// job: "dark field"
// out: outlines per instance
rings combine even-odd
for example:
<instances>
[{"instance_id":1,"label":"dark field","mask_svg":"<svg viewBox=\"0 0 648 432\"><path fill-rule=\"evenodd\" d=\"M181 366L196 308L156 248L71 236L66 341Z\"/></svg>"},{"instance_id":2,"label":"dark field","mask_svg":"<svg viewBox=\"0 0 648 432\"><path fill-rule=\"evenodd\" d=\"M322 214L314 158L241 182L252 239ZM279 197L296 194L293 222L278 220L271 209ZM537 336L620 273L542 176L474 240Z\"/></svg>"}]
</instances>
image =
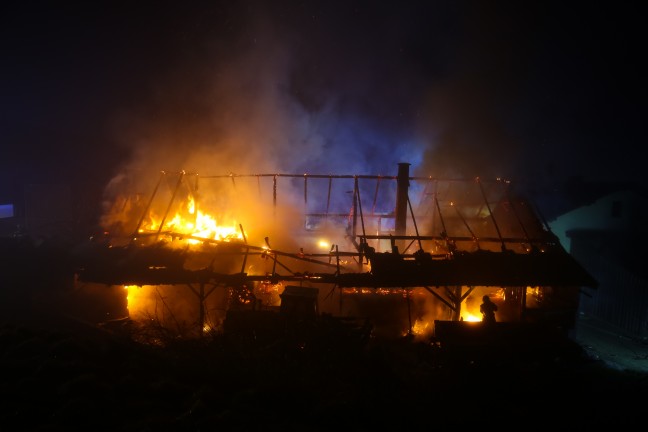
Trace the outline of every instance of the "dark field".
<instances>
[{"instance_id":1,"label":"dark field","mask_svg":"<svg viewBox=\"0 0 648 432\"><path fill-rule=\"evenodd\" d=\"M111 328L81 317L93 315L91 302L65 302L65 289L52 297L49 286L67 283L65 271L59 276L55 270L66 267L48 254L45 259L18 260L15 255L5 255L2 268L5 279L0 286L0 431L174 431L271 430L300 431L412 429L480 426L501 430L587 428L611 424L617 427L643 421L648 395L648 373L614 369L568 337L548 345L525 342L493 346L481 344L479 349L450 349L434 340L364 337L332 327L317 327L266 338L232 332L199 338L179 338L163 333L155 334L128 321L116 321Z\"/></svg>"},{"instance_id":2,"label":"dark field","mask_svg":"<svg viewBox=\"0 0 648 432\"><path fill-rule=\"evenodd\" d=\"M485 425L499 429L582 428L607 424L631 424L643 418L648 391L648 375L607 368L603 362L588 357L579 345L568 340L556 348L533 351L529 347L511 348L505 355L485 349L470 353L447 353L436 344L408 339L358 341L321 335L308 339L282 338L262 341L241 335L208 337L201 340L167 340L164 347L136 342L122 330L118 332L60 317L37 317L33 323L7 322L0 326L0 386L3 402L0 414L2 431L47 430L137 431L284 430L373 430L388 427L400 430L416 427L443 428Z\"/></svg>"}]
</instances>

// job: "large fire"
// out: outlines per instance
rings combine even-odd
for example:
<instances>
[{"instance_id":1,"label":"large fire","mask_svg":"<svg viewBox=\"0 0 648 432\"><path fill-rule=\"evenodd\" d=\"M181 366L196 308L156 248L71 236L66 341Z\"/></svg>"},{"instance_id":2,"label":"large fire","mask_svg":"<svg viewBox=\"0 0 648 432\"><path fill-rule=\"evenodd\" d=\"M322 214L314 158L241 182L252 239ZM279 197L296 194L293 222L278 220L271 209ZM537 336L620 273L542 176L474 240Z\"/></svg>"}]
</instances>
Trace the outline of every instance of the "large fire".
<instances>
[{"instance_id":1,"label":"large fire","mask_svg":"<svg viewBox=\"0 0 648 432\"><path fill-rule=\"evenodd\" d=\"M222 241L239 240L243 240L244 237L242 232L236 228L237 224L233 221L228 224L219 224L215 217L196 208L195 199L190 198L186 205L186 217L181 211L177 212L174 216L167 220L151 212L145 226L139 229L139 233L156 232L167 232L175 236L186 236L187 243L192 244L198 244L204 239Z\"/></svg>"},{"instance_id":2,"label":"large fire","mask_svg":"<svg viewBox=\"0 0 648 432\"><path fill-rule=\"evenodd\" d=\"M195 200L190 198L173 216L165 218L151 210L138 230L140 234L158 233L173 239L173 246L186 245L196 245L208 241L224 242L249 240L240 224L238 230L236 221L232 220L227 224L218 224L218 218L197 208ZM178 300L170 301L169 297L177 290L169 290L163 287L126 285L128 311L130 318L141 321L156 320L166 320L170 316L177 321L176 315L186 315L178 313L178 308L185 309ZM406 301L417 298L419 303L429 295L424 290L401 288L377 288L358 287L340 289L341 296L385 297L400 298ZM261 282L255 285L254 293L262 305L278 307L281 302L279 296L284 286L280 283ZM408 331L419 338L429 336L433 331L433 322L438 315L428 314L413 320ZM474 322L482 320L478 305L469 298L462 306L460 320ZM226 305L216 307L204 324L203 329L216 330L221 325ZM332 253L335 246L332 242L322 237L317 237L314 242L316 248ZM254 245L263 251L270 251L266 237L265 244ZM363 268L367 271L372 270L369 262L363 262ZM303 247L297 256L304 257ZM344 264L348 264L349 260L340 260ZM261 258L266 259L267 255L261 254Z\"/></svg>"},{"instance_id":3,"label":"large fire","mask_svg":"<svg viewBox=\"0 0 648 432\"><path fill-rule=\"evenodd\" d=\"M392 190L379 186L386 177L364 176L363 185L374 181L373 194L363 193L367 202L373 195L373 206L360 199L360 176L325 176L265 175L200 177L211 186L198 188L198 176L189 176L182 172L176 177L164 172L149 201L143 195L115 200L111 214L105 217L105 232L119 232L129 247L136 238L138 244L181 249L182 257L191 256L191 265L173 269L212 275L206 286L199 286L195 279L170 278L175 285L124 285L128 292L128 313L132 319L169 319L180 327L183 317L200 321L203 329L217 329L232 304L258 309L280 307L283 284L315 285L319 290L320 311L345 316L372 317L377 325L390 326L394 323L414 335L426 335L433 331L435 320L476 322L482 320L479 306L483 295L489 295L499 306L498 319L516 318L520 307L530 307L530 301L541 296L547 289L530 287L522 291L525 280L516 279L484 268L482 273L490 275L483 283L470 272L473 268L491 263L495 256L507 258L530 255L532 241L539 242L538 251L544 250L542 226L525 203L511 202L502 189L503 183L436 181L420 178L423 185L416 222L412 205L404 216L393 213ZM303 185L303 196L277 196L279 180L291 191ZM434 267L433 278L421 278L430 263L445 263ZM158 266L160 278L152 280L165 283L168 267ZM383 209L377 202L384 189L390 204ZM464 257L455 261L462 269L443 274L457 256ZM331 200L332 190L344 191L343 199ZM136 280L144 284L151 280L135 272ZM132 283L132 279L123 278L121 283ZM181 290L187 298L178 298ZM180 288L183 282L190 290Z\"/></svg>"}]
</instances>

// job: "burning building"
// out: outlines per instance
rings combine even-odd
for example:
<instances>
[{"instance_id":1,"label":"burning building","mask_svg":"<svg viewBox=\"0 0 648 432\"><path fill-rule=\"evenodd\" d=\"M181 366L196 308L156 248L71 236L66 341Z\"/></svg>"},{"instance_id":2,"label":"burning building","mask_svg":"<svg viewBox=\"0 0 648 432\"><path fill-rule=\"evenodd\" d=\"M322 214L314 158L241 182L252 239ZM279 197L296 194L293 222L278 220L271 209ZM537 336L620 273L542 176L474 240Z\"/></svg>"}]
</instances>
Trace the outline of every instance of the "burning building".
<instances>
[{"instance_id":1,"label":"burning building","mask_svg":"<svg viewBox=\"0 0 648 432\"><path fill-rule=\"evenodd\" d=\"M397 175L234 174L207 176L184 172L162 172L150 191L139 193L121 191L110 199L102 222L105 232L91 241L78 256L78 283L123 286L128 315L134 319L151 319L185 328L190 332L220 331L228 314L237 310L281 312L282 296L287 286L302 286L314 291L317 312L340 317L360 317L373 323L374 332L388 336L416 335L429 336L444 323L477 322L481 296L488 294L499 306L497 321L515 323L544 323L568 331L574 323L580 286L596 287L596 281L566 252L530 202L512 193L510 182L502 180L451 180L410 176L408 163L399 163Z\"/></svg>"}]
</instances>

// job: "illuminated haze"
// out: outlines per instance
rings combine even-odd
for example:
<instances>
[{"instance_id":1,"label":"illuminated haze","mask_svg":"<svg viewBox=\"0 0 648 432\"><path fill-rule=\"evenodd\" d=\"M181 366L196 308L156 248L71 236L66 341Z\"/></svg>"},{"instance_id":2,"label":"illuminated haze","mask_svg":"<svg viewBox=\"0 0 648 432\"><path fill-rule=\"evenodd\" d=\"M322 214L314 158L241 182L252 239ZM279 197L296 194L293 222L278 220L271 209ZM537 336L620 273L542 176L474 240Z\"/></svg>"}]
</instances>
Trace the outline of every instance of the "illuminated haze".
<instances>
[{"instance_id":1,"label":"illuminated haze","mask_svg":"<svg viewBox=\"0 0 648 432\"><path fill-rule=\"evenodd\" d=\"M620 15L608 10L567 8L563 3L535 5L487 5L480 2L409 2L397 5L361 1L347 2L246 1L242 2L149 2L45 6L5 5L2 45L5 56L2 128L4 142L13 147L1 161L3 182L66 182L84 190L74 196L93 196L92 188L111 189L125 172L142 182L141 191L150 191L160 170L197 172L202 175L266 173L357 174L396 175L398 162L412 163L411 174L443 178L504 177L537 189L573 176L605 180L642 178L639 159L627 155L643 141L642 111L635 108L644 97L635 84L645 71L633 60L632 49L641 36L631 13Z\"/></svg>"},{"instance_id":2,"label":"illuminated haze","mask_svg":"<svg viewBox=\"0 0 648 432\"><path fill-rule=\"evenodd\" d=\"M416 17L417 9L405 11L406 21L390 21L389 8L335 5L307 8L280 4L276 7L257 6L230 12L231 28L210 30L210 17L193 16L187 26L200 34L182 33L183 40L176 52L170 51L163 68L150 77L146 102L122 112L115 128L122 143L133 153L125 168L138 171L180 170L195 171L202 174L253 173L372 174L395 175L398 162L408 162L420 175L449 176L497 176L516 154L495 112L490 111L487 87L468 72L453 70L464 66L446 46L465 43L455 35L458 17L450 9L449 30L443 38L422 47L423 39L433 39L434 32L410 25L423 23L424 17ZM413 55L427 56L422 65ZM494 166L484 161L500 161Z\"/></svg>"}]
</instances>

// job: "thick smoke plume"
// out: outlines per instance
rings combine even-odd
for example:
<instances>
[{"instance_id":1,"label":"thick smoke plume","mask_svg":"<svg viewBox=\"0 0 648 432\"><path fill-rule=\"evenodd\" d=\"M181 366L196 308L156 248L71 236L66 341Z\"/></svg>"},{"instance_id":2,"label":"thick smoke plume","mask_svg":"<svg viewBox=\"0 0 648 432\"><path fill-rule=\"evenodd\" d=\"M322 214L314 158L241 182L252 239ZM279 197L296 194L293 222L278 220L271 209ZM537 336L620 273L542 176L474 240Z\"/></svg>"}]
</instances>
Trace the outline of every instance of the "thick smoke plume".
<instances>
[{"instance_id":1,"label":"thick smoke plume","mask_svg":"<svg viewBox=\"0 0 648 432\"><path fill-rule=\"evenodd\" d=\"M491 31L488 25L501 25L503 29L516 30L517 25L506 21L488 23L473 17L489 11L470 7L459 10L450 6L406 7L395 18L388 7L333 3L300 8L286 1L263 5L248 2L205 15L188 10L186 22L158 43L165 48L154 54L159 66L145 81L144 99L123 110L114 127L130 156L106 190L107 203L122 193L150 194L161 171L196 173L200 176L288 173L396 175L398 162L410 162L412 175L442 178L505 177L517 173L517 143L506 120L516 95L516 75L507 67L505 76L496 78L498 68L524 51L519 47L500 48L507 32ZM223 217L222 209L236 213L234 219L244 225L256 242L269 234L275 248L296 251L300 244L295 234L303 204L303 184L283 179L279 209L271 208L267 178L262 195L254 195L256 184L234 177L233 181L201 183L200 194L204 204ZM495 84L507 81L507 91Z\"/></svg>"},{"instance_id":2,"label":"thick smoke plume","mask_svg":"<svg viewBox=\"0 0 648 432\"><path fill-rule=\"evenodd\" d=\"M160 65L142 81L141 100L123 109L113 127L131 156L118 171L138 174L140 182L161 170L197 172L202 175L224 174L283 173L395 175L399 161L412 164L412 174L440 178L509 177L518 174L519 145L508 122L519 88L512 60L525 54L522 45L507 42L509 33L521 31L520 25L502 18L487 22L477 17L496 13L476 7L456 7L433 4L404 7L395 17L391 8L360 3L349 5L336 2L298 6L286 1L271 4L244 2L236 6L200 10L186 9L161 11L160 15L177 14L172 32L156 34L157 49L139 61ZM507 89L496 83L507 82Z\"/></svg>"}]
</instances>

